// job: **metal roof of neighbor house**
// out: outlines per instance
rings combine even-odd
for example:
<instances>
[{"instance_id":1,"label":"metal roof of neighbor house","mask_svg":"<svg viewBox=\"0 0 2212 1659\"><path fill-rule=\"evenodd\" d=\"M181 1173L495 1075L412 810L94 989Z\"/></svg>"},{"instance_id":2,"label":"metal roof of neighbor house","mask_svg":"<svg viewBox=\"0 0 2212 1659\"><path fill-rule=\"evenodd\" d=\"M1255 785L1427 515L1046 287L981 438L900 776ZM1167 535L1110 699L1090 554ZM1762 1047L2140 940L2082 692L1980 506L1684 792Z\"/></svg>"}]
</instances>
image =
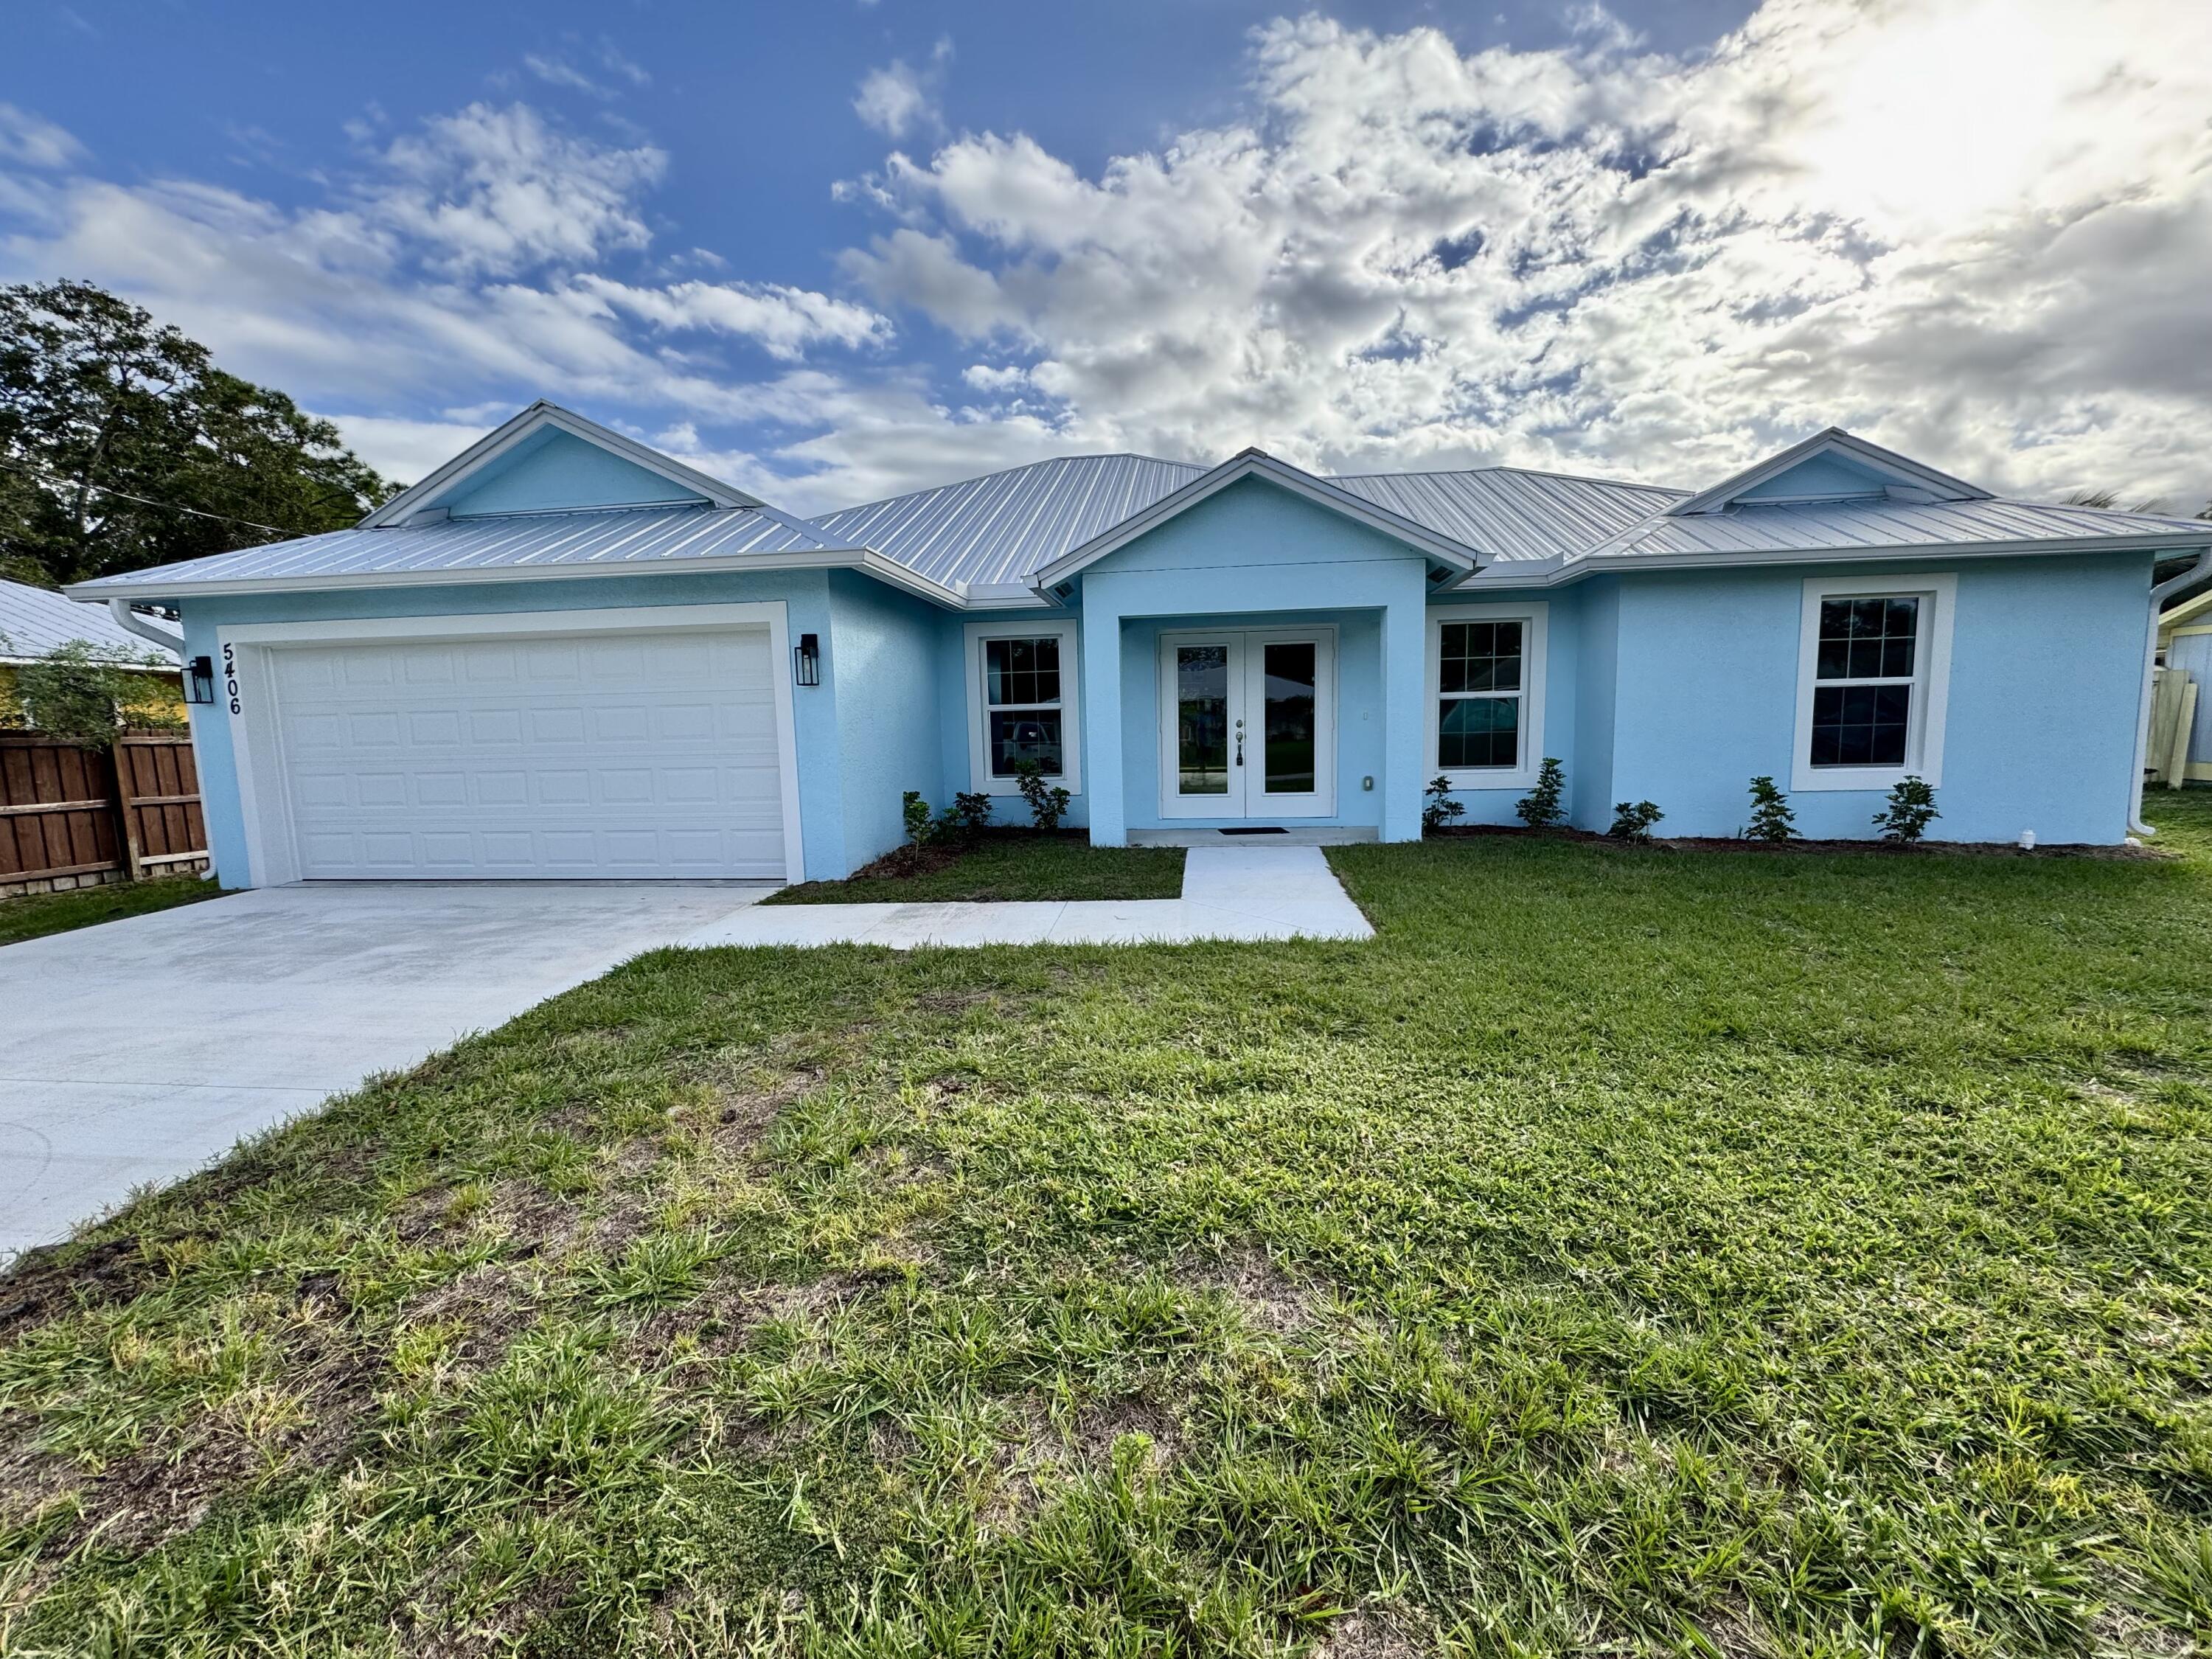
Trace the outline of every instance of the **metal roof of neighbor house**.
<instances>
[{"instance_id":1,"label":"metal roof of neighbor house","mask_svg":"<svg viewBox=\"0 0 2212 1659\"><path fill-rule=\"evenodd\" d=\"M1128 453L1053 459L831 513L815 520L829 535L874 549L921 574L950 586L977 586L1018 584L1031 573L1164 498L1209 471L1208 467Z\"/></svg>"},{"instance_id":2,"label":"metal roof of neighbor house","mask_svg":"<svg viewBox=\"0 0 2212 1659\"><path fill-rule=\"evenodd\" d=\"M102 653L134 665L158 653L149 643L118 626L104 606L76 602L56 592L0 579L0 663L12 664L32 660L70 642L82 641Z\"/></svg>"},{"instance_id":3,"label":"metal roof of neighbor house","mask_svg":"<svg viewBox=\"0 0 2212 1659\"><path fill-rule=\"evenodd\" d=\"M377 528L358 527L221 554L78 585L80 592L127 590L135 594L257 581L281 584L286 580L543 569L562 574L679 567L686 562L831 549L835 544L781 516L757 508L696 508L586 511L453 520Z\"/></svg>"}]
</instances>

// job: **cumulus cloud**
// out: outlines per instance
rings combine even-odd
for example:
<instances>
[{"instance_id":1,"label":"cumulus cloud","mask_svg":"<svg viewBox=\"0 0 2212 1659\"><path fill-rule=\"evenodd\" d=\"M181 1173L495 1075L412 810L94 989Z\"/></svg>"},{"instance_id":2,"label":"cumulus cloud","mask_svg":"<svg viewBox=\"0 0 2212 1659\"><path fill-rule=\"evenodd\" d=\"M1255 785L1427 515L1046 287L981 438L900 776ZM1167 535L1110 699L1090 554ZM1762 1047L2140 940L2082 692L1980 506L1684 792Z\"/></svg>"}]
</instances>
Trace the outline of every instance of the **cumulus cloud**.
<instances>
[{"instance_id":1,"label":"cumulus cloud","mask_svg":"<svg viewBox=\"0 0 2212 1659\"><path fill-rule=\"evenodd\" d=\"M939 40L929 60L919 69L895 58L888 65L871 70L862 80L852 105L864 124L896 141L919 130L942 126L937 95L953 51L949 37Z\"/></svg>"},{"instance_id":2,"label":"cumulus cloud","mask_svg":"<svg viewBox=\"0 0 2212 1659\"><path fill-rule=\"evenodd\" d=\"M2000 486L2048 493L2095 482L2202 500L2212 474L2199 434L2212 404L2212 309L2201 298L2212 240L2212 14L2144 0L1956 0L1936 5L1774 0L1705 56L1653 54L1600 14L1562 48L1462 53L1435 30L1382 36L1311 16L1256 33L1249 117L1083 173L1023 135L961 137L920 163L896 155L853 195L893 204L902 222L847 256L847 270L878 299L1024 357L1031 384L1109 441L1205 457L1257 441L1312 465L1347 469L1503 460L1702 480L1832 420Z\"/></svg>"}]
</instances>

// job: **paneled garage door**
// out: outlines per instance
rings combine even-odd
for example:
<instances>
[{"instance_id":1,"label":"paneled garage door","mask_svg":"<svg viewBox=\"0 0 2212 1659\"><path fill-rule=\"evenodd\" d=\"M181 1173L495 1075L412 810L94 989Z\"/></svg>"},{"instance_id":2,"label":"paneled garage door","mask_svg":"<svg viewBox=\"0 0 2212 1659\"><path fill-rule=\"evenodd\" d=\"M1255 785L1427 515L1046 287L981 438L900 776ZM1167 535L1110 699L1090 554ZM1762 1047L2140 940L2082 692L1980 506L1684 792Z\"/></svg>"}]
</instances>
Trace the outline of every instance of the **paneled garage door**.
<instances>
[{"instance_id":1,"label":"paneled garage door","mask_svg":"<svg viewBox=\"0 0 2212 1659\"><path fill-rule=\"evenodd\" d=\"M786 872L782 790L769 634L760 629L477 639L439 638L279 647L269 653L284 790L303 878L782 878Z\"/></svg>"}]
</instances>

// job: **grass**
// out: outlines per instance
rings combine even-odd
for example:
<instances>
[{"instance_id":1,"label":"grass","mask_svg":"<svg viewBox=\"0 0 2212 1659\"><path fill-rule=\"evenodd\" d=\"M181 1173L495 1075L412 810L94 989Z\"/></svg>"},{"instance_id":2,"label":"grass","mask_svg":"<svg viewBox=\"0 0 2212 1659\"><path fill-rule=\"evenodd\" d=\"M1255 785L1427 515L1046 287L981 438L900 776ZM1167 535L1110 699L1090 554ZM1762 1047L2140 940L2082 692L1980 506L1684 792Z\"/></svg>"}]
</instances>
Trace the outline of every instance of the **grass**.
<instances>
[{"instance_id":1,"label":"grass","mask_svg":"<svg viewBox=\"0 0 2212 1659\"><path fill-rule=\"evenodd\" d=\"M182 877L128 883L118 883L61 892L0 899L0 945L220 896L222 890L215 882Z\"/></svg>"},{"instance_id":2,"label":"grass","mask_svg":"<svg viewBox=\"0 0 2212 1659\"><path fill-rule=\"evenodd\" d=\"M1053 1655L1983 1655L2196 1652L2212 1638L2212 791L2153 803L2185 860L1705 854L1493 837L1333 854L1382 933L1374 943L1142 949L663 952L641 958L153 1197L0 1286L0 1649L12 1653Z\"/></svg>"},{"instance_id":3,"label":"grass","mask_svg":"<svg viewBox=\"0 0 2212 1659\"><path fill-rule=\"evenodd\" d=\"M918 855L903 848L847 879L793 884L762 901L767 903L905 902L958 901L1114 900L1179 897L1185 854L1178 848L1092 848L1080 830L1053 834L988 830L965 846L926 848Z\"/></svg>"}]
</instances>

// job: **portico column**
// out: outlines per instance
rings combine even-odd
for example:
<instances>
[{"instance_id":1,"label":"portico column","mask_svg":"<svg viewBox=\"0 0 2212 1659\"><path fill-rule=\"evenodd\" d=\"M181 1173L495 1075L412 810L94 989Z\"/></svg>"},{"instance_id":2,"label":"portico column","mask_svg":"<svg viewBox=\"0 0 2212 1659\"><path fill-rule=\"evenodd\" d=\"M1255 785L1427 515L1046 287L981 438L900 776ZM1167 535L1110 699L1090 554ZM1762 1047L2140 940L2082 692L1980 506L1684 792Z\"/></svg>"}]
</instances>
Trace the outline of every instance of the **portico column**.
<instances>
[{"instance_id":1,"label":"portico column","mask_svg":"<svg viewBox=\"0 0 2212 1659\"><path fill-rule=\"evenodd\" d=\"M1127 811L1124 799L1121 690L1121 615L1101 590L1110 587L1109 582L1087 582L1083 614L1082 786L1087 799L1091 843L1099 846L1124 846L1127 842Z\"/></svg>"},{"instance_id":2,"label":"portico column","mask_svg":"<svg viewBox=\"0 0 2212 1659\"><path fill-rule=\"evenodd\" d=\"M1426 765L1426 613L1423 566L1410 561L1413 592L1386 605L1383 614L1382 675L1385 715L1384 763L1380 834L1385 842L1419 840L1421 834L1422 792L1431 769Z\"/></svg>"}]
</instances>

